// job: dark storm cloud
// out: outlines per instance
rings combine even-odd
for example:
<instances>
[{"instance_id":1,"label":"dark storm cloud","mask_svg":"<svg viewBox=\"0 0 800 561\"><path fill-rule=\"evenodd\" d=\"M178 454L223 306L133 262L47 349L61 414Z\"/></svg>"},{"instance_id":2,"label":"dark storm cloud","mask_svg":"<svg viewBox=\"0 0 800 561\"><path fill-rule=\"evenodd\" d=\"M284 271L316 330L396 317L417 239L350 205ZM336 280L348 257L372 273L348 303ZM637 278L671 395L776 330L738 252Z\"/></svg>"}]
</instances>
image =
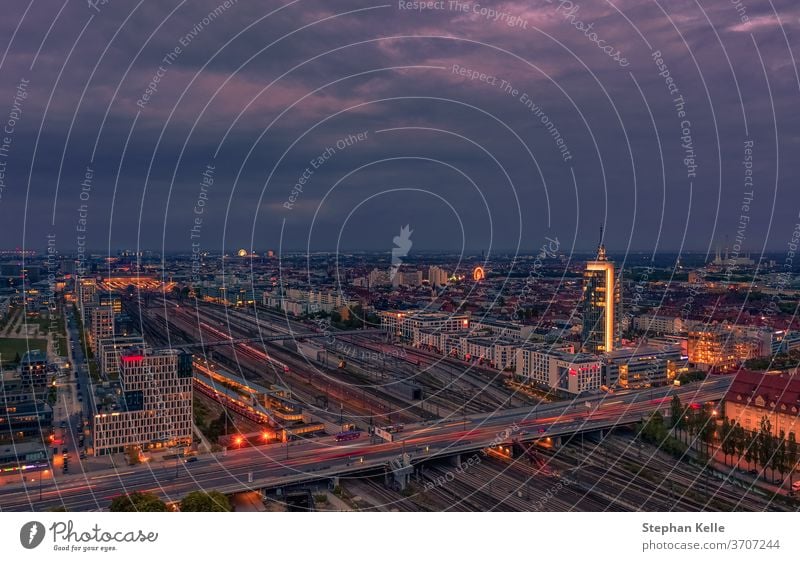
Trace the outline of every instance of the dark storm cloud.
<instances>
[{"instance_id":1,"label":"dark storm cloud","mask_svg":"<svg viewBox=\"0 0 800 561\"><path fill-rule=\"evenodd\" d=\"M277 247L284 220L283 245L288 248L347 246L388 251L400 225L411 224L416 249L461 247L481 248L532 250L547 235L558 235L564 247L590 248L604 222L610 247L648 250L685 248L703 250L736 238L744 192L743 143L752 139L755 195L747 213L746 249L783 248L797 220L797 104L800 86L793 60L800 8L794 2L594 1L467 3L462 11L446 0L436 10L402 10L397 3L341 2L235 3L214 13L219 1L124 3L111 1L95 10L83 3L37 2L10 4L0 26L8 51L0 71L0 117L7 120L21 79L31 80L11 137L0 207L5 246L42 246L46 233L57 232L62 252L74 250L79 205L87 204L89 246L99 249L134 246L187 250L202 176L212 164L214 184L204 209L201 243L209 250L238 246ZM682 118L652 55L658 50L685 102ZM688 119L696 171L688 175L681 122ZM496 78L474 79L453 71L454 65ZM79 198L88 167L93 172L88 200ZM596 42L625 58L622 66ZM363 131L367 139L336 145ZM317 169L309 163L333 149ZM286 202L305 173L302 191Z\"/></svg>"}]
</instances>

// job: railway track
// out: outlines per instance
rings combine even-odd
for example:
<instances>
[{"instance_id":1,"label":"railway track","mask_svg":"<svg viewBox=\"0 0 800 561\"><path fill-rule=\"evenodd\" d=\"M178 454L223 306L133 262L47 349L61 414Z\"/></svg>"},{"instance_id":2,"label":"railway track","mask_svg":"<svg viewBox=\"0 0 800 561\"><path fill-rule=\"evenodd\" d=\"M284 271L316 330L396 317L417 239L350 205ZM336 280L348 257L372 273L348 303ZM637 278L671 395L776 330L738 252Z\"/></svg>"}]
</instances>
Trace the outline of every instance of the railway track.
<instances>
[{"instance_id":1,"label":"railway track","mask_svg":"<svg viewBox=\"0 0 800 561\"><path fill-rule=\"evenodd\" d=\"M381 501L381 505L375 505L391 511L410 512L419 512L421 509L413 501L397 492L387 488L381 483L372 479L362 479L357 482L364 487L366 492L371 496Z\"/></svg>"},{"instance_id":2,"label":"railway track","mask_svg":"<svg viewBox=\"0 0 800 561\"><path fill-rule=\"evenodd\" d=\"M721 474L711 469L681 461L649 445L642 450L637 445L632 446L631 442L613 434L603 440L602 446L607 447L612 455L620 457L640 471L646 470L666 475L655 481L655 486L651 494L668 492L694 496L700 495L705 510L747 510L752 511L775 510L793 510L780 503L776 503L770 495L759 492L755 489L743 493L741 488L736 487Z\"/></svg>"},{"instance_id":3,"label":"railway track","mask_svg":"<svg viewBox=\"0 0 800 561\"><path fill-rule=\"evenodd\" d=\"M261 367L263 362L257 357L250 357L240 344L214 347L215 359L241 373L245 373L269 384L276 383L290 387L296 398L320 415L329 417L332 422L337 422L335 414L317 405L317 397L324 395L328 402L339 402L342 406L341 414L351 418L385 417L392 416L395 422L414 422L430 417L401 401L387 396L378 396L373 388L362 388L361 392L357 391L360 381L353 379L342 379L341 371L333 370L317 372L322 375L303 374L309 365L290 351L276 344L267 344L269 355L280 359L290 367L288 372L273 372L273 377L267 377ZM155 322L168 322L171 332L187 340L199 340L201 325L205 320L221 321L217 310L208 317L196 315L191 309L171 309L168 319L163 315L163 309L156 308L151 310ZM228 331L231 338L246 338L252 336L251 328L243 320L235 318L228 322ZM212 342L220 340L218 336L206 334L202 340ZM147 332L154 333L158 328L151 325Z\"/></svg>"},{"instance_id":4,"label":"railway track","mask_svg":"<svg viewBox=\"0 0 800 561\"><path fill-rule=\"evenodd\" d=\"M451 364L448 359L439 361L434 368L415 369L412 361L392 356L387 369L385 361L374 363L351 356L345 360L358 363L360 368L368 372L384 371L395 381L409 381L423 386L426 391L426 407L430 412L435 408L446 415L479 413L530 404L530 399L514 396L501 383L503 374L493 373L489 380L486 374L465 364ZM252 328L257 329L260 335L287 334L291 333L293 337L300 338L309 332L309 325L289 319L284 315L271 310L258 308L257 316L252 313L205 305L202 311L228 326L236 326L238 333L246 332L252 334ZM331 336L346 335L348 346L365 351L362 356L382 352L381 348L376 349L374 340L357 332L344 332L332 331ZM368 386L381 382L379 376L371 376L367 379L357 377L357 383ZM385 389L384 393L397 398L407 406L411 405L409 401ZM265 316L271 317L271 321L260 319ZM275 325L276 320L287 327ZM422 356L427 360L431 358Z\"/></svg>"},{"instance_id":5,"label":"railway track","mask_svg":"<svg viewBox=\"0 0 800 561\"><path fill-rule=\"evenodd\" d=\"M609 502L606 498L596 494L587 494L568 477L561 474L570 468L567 464L560 464L548 475L544 475L541 468L532 465L521 459L510 459L490 457L485 460L487 467L511 477L519 483L517 490L538 496L533 506L545 511L584 511L588 512L615 511L629 511L630 509L616 501Z\"/></svg>"}]
</instances>

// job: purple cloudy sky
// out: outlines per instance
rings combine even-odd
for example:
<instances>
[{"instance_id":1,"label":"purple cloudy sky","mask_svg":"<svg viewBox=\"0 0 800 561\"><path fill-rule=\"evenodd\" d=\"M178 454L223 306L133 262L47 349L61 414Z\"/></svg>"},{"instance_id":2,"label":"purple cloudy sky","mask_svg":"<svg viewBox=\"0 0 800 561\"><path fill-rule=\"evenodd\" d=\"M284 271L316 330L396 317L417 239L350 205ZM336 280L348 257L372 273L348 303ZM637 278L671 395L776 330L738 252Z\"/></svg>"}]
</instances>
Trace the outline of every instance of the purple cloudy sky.
<instances>
[{"instance_id":1,"label":"purple cloudy sky","mask_svg":"<svg viewBox=\"0 0 800 561\"><path fill-rule=\"evenodd\" d=\"M743 251L786 250L800 212L798 144L800 5L796 0L634 0L471 2L439 2L420 12L407 3L356 0L275 2L166 1L99 3L10 0L0 21L0 120L13 122L0 137L2 247L42 247L50 233L65 254L76 250L81 204L84 208L87 246L100 250L135 247L190 251L193 242L210 251L233 247L390 250L401 226L410 224L414 249L534 250L548 237L558 237L564 249L586 250L596 245L598 226L605 224L607 245L614 250L705 250L741 240ZM672 95L653 55L658 50L678 93ZM213 185L201 188L207 166L213 166ZM747 182L744 160L752 158L752 188ZM22 80L28 80L24 101L16 94ZM89 167L91 190L80 193ZM147 99L148 83L159 80Z\"/></svg>"}]
</instances>

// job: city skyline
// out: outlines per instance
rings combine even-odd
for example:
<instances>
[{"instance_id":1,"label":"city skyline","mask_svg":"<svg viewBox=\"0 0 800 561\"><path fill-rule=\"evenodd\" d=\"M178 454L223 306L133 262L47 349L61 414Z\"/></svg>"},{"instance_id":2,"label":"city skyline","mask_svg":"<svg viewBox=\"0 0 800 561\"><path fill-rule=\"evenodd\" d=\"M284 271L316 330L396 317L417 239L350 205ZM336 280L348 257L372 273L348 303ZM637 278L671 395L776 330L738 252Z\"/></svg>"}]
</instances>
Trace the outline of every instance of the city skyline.
<instances>
[{"instance_id":1,"label":"city skyline","mask_svg":"<svg viewBox=\"0 0 800 561\"><path fill-rule=\"evenodd\" d=\"M713 469L723 477L716 495L741 476L729 464L728 438L774 449L794 438L797 414L772 408L758 385L796 393L800 341L796 299L800 276L776 262L714 260L660 277L652 266L622 277L601 242L596 252L572 263L570 277L546 272L560 266L554 246L525 264L523 276L486 275L480 266L455 274L456 261L421 258L391 276L389 255L349 262L338 276L321 268L309 277L304 259L279 264L276 259L238 257L197 262L189 255L169 259L164 276L158 264L135 271L130 260L87 256L87 265L101 274L75 275L76 262L32 255L25 267L12 257L0 257L0 342L4 390L11 405L0 409L0 442L14 426L15 455L0 457L8 486L0 488L3 507L16 510L34 498L23 487L38 478L43 487L37 507L61 499L73 509L124 509L126 503L73 492L68 484L88 472L101 483L100 495L114 494L119 476L128 490L160 486L139 509L196 508L188 498L195 489L224 490L216 500L230 509L257 484L263 504L282 509L327 510L307 497L327 496L326 480L353 471L344 486L352 491L369 484L376 494L356 510L381 509L387 492L403 510L451 508L437 501L437 492L471 481L488 499L471 502L472 490L458 497L465 510L478 509L540 510L521 495L506 504L506 492L468 474L451 482L440 472L463 446L493 481L537 465L534 487L552 485L552 467L568 471L575 455L603 472L593 485L601 494L568 494L572 509L673 510L672 497L628 495L628 485L646 478L603 466L602 454L584 453L584 439L637 463L641 450L627 443L633 429L654 453L719 447ZM766 470L754 482L760 493L726 494L722 500L748 504L745 509L784 510L795 489L786 477L769 498L761 495L770 483ZM646 462L654 469L707 470L678 458ZM686 484L684 510L696 510L697 477ZM676 406L691 420L691 428L679 427ZM724 402L735 400L737 415L725 414ZM616 497L608 497L607 485L624 484ZM755 415L774 419L768 431ZM777 469L792 472L787 455ZM355 446L360 455L355 463L346 451ZM274 495L288 484L296 491ZM298 460L305 468L286 472ZM795 404L786 396L780 407Z\"/></svg>"}]
</instances>

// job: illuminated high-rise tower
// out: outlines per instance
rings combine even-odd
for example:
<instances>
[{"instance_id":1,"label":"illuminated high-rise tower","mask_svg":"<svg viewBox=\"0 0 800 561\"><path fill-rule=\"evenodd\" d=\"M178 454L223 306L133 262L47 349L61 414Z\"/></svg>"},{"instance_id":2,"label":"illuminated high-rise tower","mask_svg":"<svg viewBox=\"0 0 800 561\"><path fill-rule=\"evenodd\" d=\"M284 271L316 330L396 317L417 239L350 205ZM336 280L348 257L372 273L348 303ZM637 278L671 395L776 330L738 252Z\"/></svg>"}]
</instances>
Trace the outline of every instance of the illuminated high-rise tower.
<instances>
[{"instance_id":1,"label":"illuminated high-rise tower","mask_svg":"<svg viewBox=\"0 0 800 561\"><path fill-rule=\"evenodd\" d=\"M621 275L615 275L615 268L613 263L607 259L606 252L602 239L602 228L601 239L596 260L587 262L584 274L583 301L583 326L582 335L583 347L586 352L600 353L613 351L620 339L619 320L622 316L621 303Z\"/></svg>"}]
</instances>

